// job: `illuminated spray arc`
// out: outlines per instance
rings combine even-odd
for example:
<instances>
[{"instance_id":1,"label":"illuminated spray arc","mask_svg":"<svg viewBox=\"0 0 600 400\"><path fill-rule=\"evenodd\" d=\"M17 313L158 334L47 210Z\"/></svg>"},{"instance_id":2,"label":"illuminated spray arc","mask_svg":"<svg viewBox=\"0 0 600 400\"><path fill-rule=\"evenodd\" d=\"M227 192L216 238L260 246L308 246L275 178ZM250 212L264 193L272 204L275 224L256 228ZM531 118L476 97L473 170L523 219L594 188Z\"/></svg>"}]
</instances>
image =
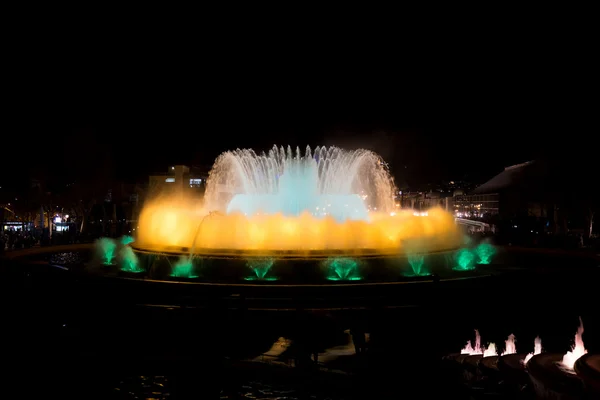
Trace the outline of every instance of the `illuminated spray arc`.
<instances>
[{"instance_id":1,"label":"illuminated spray arc","mask_svg":"<svg viewBox=\"0 0 600 400\"><path fill-rule=\"evenodd\" d=\"M219 210L229 214L237 212L247 215L254 215L258 213L273 214L281 213L286 216L299 216L305 212L317 217L331 216L340 223L346 220L369 220L369 211L394 212L394 197L395 191L392 178L378 155L370 151L362 149L347 151L334 147L317 147L313 152L308 145L303 153L298 147L294 152L288 145L287 149L274 147L266 154L257 155L253 150L238 150L226 152L217 158L210 174L206 194L206 207L211 210Z\"/></svg>"},{"instance_id":2,"label":"illuminated spray arc","mask_svg":"<svg viewBox=\"0 0 600 400\"><path fill-rule=\"evenodd\" d=\"M267 256L279 253L306 255L320 253L342 252L346 254L397 254L404 251L421 253L454 248L460 246L460 238L452 215L440 209L431 210L425 215L415 215L412 210L401 210L395 206L393 180L380 156L368 150L348 151L334 147L317 147L313 152L308 146L305 151L274 147L270 151L259 155L252 150L238 150L226 152L218 157L210 173L203 206L197 199L176 198L160 199L145 205L140 217L136 248L158 251L192 251L196 254L238 251L251 251L255 255Z\"/></svg>"}]
</instances>

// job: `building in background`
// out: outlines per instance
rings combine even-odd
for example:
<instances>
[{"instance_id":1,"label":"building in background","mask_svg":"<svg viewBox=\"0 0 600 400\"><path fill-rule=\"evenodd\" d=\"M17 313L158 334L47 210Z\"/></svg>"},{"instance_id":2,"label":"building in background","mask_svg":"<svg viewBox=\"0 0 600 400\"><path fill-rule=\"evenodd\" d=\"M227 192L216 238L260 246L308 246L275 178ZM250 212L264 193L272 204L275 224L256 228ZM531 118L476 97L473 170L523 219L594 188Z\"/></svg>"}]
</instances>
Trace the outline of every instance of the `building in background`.
<instances>
[{"instance_id":1,"label":"building in background","mask_svg":"<svg viewBox=\"0 0 600 400\"><path fill-rule=\"evenodd\" d=\"M168 168L166 174L153 175L149 176L149 182L147 198L152 198L161 194L189 194L203 196L206 186L206 182L208 178L208 171L203 168L195 167L190 167L183 165L176 165Z\"/></svg>"},{"instance_id":2,"label":"building in background","mask_svg":"<svg viewBox=\"0 0 600 400\"><path fill-rule=\"evenodd\" d=\"M467 196L470 200L471 205L463 204L465 212L472 212L478 209L484 210L499 215L504 218L523 218L527 217L540 218L548 218L552 213L553 204L547 192L549 178L542 163L532 161L507 167L503 171L475 189Z\"/></svg>"},{"instance_id":3,"label":"building in background","mask_svg":"<svg viewBox=\"0 0 600 400\"><path fill-rule=\"evenodd\" d=\"M488 194L471 194L469 195L459 194L449 199L448 203L447 210L453 212L456 217L461 218L489 218L499 214L499 197L498 193L492 193Z\"/></svg>"},{"instance_id":4,"label":"building in background","mask_svg":"<svg viewBox=\"0 0 600 400\"><path fill-rule=\"evenodd\" d=\"M455 215L459 218L480 219L493 224L497 227L502 235L511 237L511 241L515 241L517 237L521 237L522 241L536 243L542 234L556 232L560 224L559 206L555 190L559 181L553 172L548 167L548 163L543 161L531 161L507 167L501 172L466 195L456 197L453 204Z\"/></svg>"}]
</instances>

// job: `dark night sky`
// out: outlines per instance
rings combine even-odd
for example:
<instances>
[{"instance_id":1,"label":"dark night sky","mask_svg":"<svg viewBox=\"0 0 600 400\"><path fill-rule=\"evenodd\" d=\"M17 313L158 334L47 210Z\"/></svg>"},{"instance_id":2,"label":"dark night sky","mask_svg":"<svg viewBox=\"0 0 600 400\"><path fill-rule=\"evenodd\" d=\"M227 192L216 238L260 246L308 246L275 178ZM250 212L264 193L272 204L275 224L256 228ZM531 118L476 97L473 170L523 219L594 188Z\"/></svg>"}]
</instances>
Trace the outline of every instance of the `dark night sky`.
<instances>
[{"instance_id":1,"label":"dark night sky","mask_svg":"<svg viewBox=\"0 0 600 400\"><path fill-rule=\"evenodd\" d=\"M227 58L216 63L210 56L193 62L179 57L151 59L135 55L103 57L91 53L72 62L44 60L43 67L33 62L25 62L17 66L8 90L10 101L3 129L5 161L14 166L2 180L11 181L37 176L60 181L88 179L96 174L108 174L118 179L144 181L148 174L165 170L168 165L179 163L209 165L220 152L238 147L268 150L273 144L300 146L332 145L369 148L381 154L389 163L397 179L413 184L468 177L477 181L485 180L509 165L530 160L547 152L574 146L565 142L592 128L582 122L591 109L583 100L589 90L573 80L578 76L558 75L541 61L485 58L430 60L409 68L383 61L356 60L357 54L347 63L325 63L320 59L305 59L301 65L292 57L271 62L265 58L234 60Z\"/></svg>"}]
</instances>

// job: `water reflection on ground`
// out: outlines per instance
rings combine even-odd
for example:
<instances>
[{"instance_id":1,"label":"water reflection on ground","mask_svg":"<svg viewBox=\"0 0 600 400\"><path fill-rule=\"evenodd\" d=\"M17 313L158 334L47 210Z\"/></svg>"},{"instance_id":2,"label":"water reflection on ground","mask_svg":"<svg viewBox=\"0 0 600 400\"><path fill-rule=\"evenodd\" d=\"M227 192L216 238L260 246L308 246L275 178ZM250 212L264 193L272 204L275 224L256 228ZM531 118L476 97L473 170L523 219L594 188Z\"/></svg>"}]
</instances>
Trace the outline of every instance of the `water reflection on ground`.
<instances>
[{"instance_id":1,"label":"water reflection on ground","mask_svg":"<svg viewBox=\"0 0 600 400\"><path fill-rule=\"evenodd\" d=\"M303 399L326 400L341 400L341 398L323 397L319 395L307 393L299 390L284 386L269 384L258 381L250 381L237 387L228 388L221 391L220 399L226 400L233 399L275 400L298 400Z\"/></svg>"},{"instance_id":2,"label":"water reflection on ground","mask_svg":"<svg viewBox=\"0 0 600 400\"><path fill-rule=\"evenodd\" d=\"M304 390L299 389L284 385L280 385L263 382L256 380L248 380L250 381L233 384L221 389L220 399L284 400L310 399L317 400L344 400L338 396L334 398L327 396L308 393ZM113 392L116 398L125 399L164 400L172 399L176 398L172 380L165 376L146 376L130 376L119 381L114 387Z\"/></svg>"},{"instance_id":3,"label":"water reflection on ground","mask_svg":"<svg viewBox=\"0 0 600 400\"><path fill-rule=\"evenodd\" d=\"M129 399L165 400L171 398L170 383L167 377L163 376L132 376L124 379L119 382L114 389L114 394L122 398Z\"/></svg>"}]
</instances>

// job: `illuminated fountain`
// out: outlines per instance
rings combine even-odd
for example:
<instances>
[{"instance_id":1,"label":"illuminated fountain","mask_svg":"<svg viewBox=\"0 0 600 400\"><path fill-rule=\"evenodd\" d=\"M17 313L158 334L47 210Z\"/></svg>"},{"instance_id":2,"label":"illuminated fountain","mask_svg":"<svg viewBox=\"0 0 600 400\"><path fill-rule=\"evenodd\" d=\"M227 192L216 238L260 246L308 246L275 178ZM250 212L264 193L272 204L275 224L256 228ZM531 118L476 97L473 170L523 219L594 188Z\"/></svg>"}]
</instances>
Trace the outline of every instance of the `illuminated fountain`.
<instances>
[{"instance_id":1,"label":"illuminated fountain","mask_svg":"<svg viewBox=\"0 0 600 400\"><path fill-rule=\"evenodd\" d=\"M584 330L581 318L579 318L580 322L579 326L575 335L575 341L570 351L565 354L555 353L541 353L541 341L539 347L540 354L535 355L527 361L526 368L538 398L587 398L584 393L585 389L582 379L577 374L577 367L580 363L579 361L587 352L584 346L582 337Z\"/></svg>"},{"instance_id":2,"label":"illuminated fountain","mask_svg":"<svg viewBox=\"0 0 600 400\"><path fill-rule=\"evenodd\" d=\"M516 387L520 387L524 384L528 384L530 381L525 367L527 363L533 356L541 353L541 339L536 337L534 345L534 352L527 354L519 353L517 352L515 335L511 334L505 342L505 349L498 360L497 365L498 369L501 373L505 382L512 382Z\"/></svg>"},{"instance_id":3,"label":"illuminated fountain","mask_svg":"<svg viewBox=\"0 0 600 400\"><path fill-rule=\"evenodd\" d=\"M479 371L480 365L484 362L488 362L493 359L495 361L498 356L495 343L490 343L487 348L482 346L481 341L481 337L479 332L476 328L475 333L475 342L474 347L469 339L466 345L461 351L461 356L455 359L464 367L463 374L463 379L470 381L477 380L479 376Z\"/></svg>"},{"instance_id":4,"label":"illuminated fountain","mask_svg":"<svg viewBox=\"0 0 600 400\"><path fill-rule=\"evenodd\" d=\"M188 256L184 256L182 255L177 262L173 266L172 271L170 275L172 277L193 279L198 277L197 272L196 274L195 268L192 257Z\"/></svg>"},{"instance_id":5,"label":"illuminated fountain","mask_svg":"<svg viewBox=\"0 0 600 400\"><path fill-rule=\"evenodd\" d=\"M324 263L328 272L327 279L335 281L340 280L360 280L362 279L359 272L359 265L357 260L352 258L337 257L333 257L328 259Z\"/></svg>"},{"instance_id":6,"label":"illuminated fountain","mask_svg":"<svg viewBox=\"0 0 600 400\"><path fill-rule=\"evenodd\" d=\"M523 365L524 363L526 365L529 360L535 355L540 354L542 351L542 342L540 337L539 336L535 338L534 343L534 351L531 353L527 354L527 355L523 361Z\"/></svg>"},{"instance_id":7,"label":"illuminated fountain","mask_svg":"<svg viewBox=\"0 0 600 400\"><path fill-rule=\"evenodd\" d=\"M345 151L338 148L317 147L313 153L308 146L303 154L298 148L294 153L290 147L286 149L274 147L266 154L258 155L252 150L239 150L223 153L215 162L209 180L206 197L207 208L224 211L228 214L239 212L249 216L261 213L297 216L307 212L316 217L330 216L339 222L350 220L369 221L369 213L371 209L387 212L394 211L394 188L392 180L379 156L367 150ZM227 193L233 193L231 200L224 203L219 194L224 192L213 184L225 184Z\"/></svg>"},{"instance_id":8,"label":"illuminated fountain","mask_svg":"<svg viewBox=\"0 0 600 400\"><path fill-rule=\"evenodd\" d=\"M247 265L253 273L253 275L244 279L249 280L261 280L274 281L278 279L273 276L267 276L267 275L274 263L274 260L271 258L264 258L260 259L252 259L247 261Z\"/></svg>"},{"instance_id":9,"label":"illuminated fountain","mask_svg":"<svg viewBox=\"0 0 600 400\"><path fill-rule=\"evenodd\" d=\"M408 262L411 268L411 273L405 274L405 276L426 276L430 275L430 274L424 265L425 259L425 255L417 253L408 253Z\"/></svg>"},{"instance_id":10,"label":"illuminated fountain","mask_svg":"<svg viewBox=\"0 0 600 400\"><path fill-rule=\"evenodd\" d=\"M481 337L476 329L475 334L475 346L469 341L462 350L460 357L450 356L446 358L457 360L463 369L464 380L471 381L479 379L479 374L483 374L489 378L493 377L520 386L531 380L537 398L581 398L584 390L581 379L576 374L584 376L588 381L588 385L597 384L597 375L588 372L585 355L587 354L582 337L584 330L581 318L572 349L563 355L554 353L542 353L542 343L540 337L536 337L534 343L534 351L526 355L517 353L515 334L510 334L505 343L505 348L500 357L497 357L496 345L492 342L485 350L481 345Z\"/></svg>"},{"instance_id":11,"label":"illuminated fountain","mask_svg":"<svg viewBox=\"0 0 600 400\"><path fill-rule=\"evenodd\" d=\"M140 267L138 258L131 247L125 245L119 252L120 263L121 267L121 271L135 273L139 273L144 272L144 269Z\"/></svg>"},{"instance_id":12,"label":"illuminated fountain","mask_svg":"<svg viewBox=\"0 0 600 400\"><path fill-rule=\"evenodd\" d=\"M101 257L103 265L112 265L115 258L115 254L117 245L113 239L107 238L101 238L96 241L95 245L98 250L100 254L100 259Z\"/></svg>"},{"instance_id":13,"label":"illuminated fountain","mask_svg":"<svg viewBox=\"0 0 600 400\"><path fill-rule=\"evenodd\" d=\"M475 253L478 259L477 264L490 264L491 261L497 250L490 244L485 242L478 245L475 249Z\"/></svg>"},{"instance_id":14,"label":"illuminated fountain","mask_svg":"<svg viewBox=\"0 0 600 400\"><path fill-rule=\"evenodd\" d=\"M497 354L495 343L490 343L487 348L482 348L481 343L481 337L479 332L476 328L475 333L475 345L473 346L471 341L469 340L466 345L461 351L461 354L476 355L481 355L484 357L496 356Z\"/></svg>"},{"instance_id":15,"label":"illuminated fountain","mask_svg":"<svg viewBox=\"0 0 600 400\"><path fill-rule=\"evenodd\" d=\"M127 235L125 235L121 237L120 242L123 245L127 245L132 243L136 240L131 236Z\"/></svg>"},{"instance_id":16,"label":"illuminated fountain","mask_svg":"<svg viewBox=\"0 0 600 400\"><path fill-rule=\"evenodd\" d=\"M461 350L461 354L476 355L482 355L483 351L481 347L481 339L479 331L475 328L475 346L473 347L471 340L468 341L465 347Z\"/></svg>"},{"instance_id":17,"label":"illuminated fountain","mask_svg":"<svg viewBox=\"0 0 600 400\"><path fill-rule=\"evenodd\" d=\"M510 334L505 342L505 349L502 353L501 355L503 356L511 354L515 354L517 353L516 346L516 341L515 336L514 334Z\"/></svg>"},{"instance_id":18,"label":"illuminated fountain","mask_svg":"<svg viewBox=\"0 0 600 400\"><path fill-rule=\"evenodd\" d=\"M477 265L486 265L491 263L492 259L496 252L495 247L488 243L484 242L473 248L471 247L464 247L460 249L454 254L454 259L450 261L454 265L452 270L459 271L470 271L475 269ZM467 244L468 246L472 240L468 239Z\"/></svg>"},{"instance_id":19,"label":"illuminated fountain","mask_svg":"<svg viewBox=\"0 0 600 400\"><path fill-rule=\"evenodd\" d=\"M140 273L145 271L140 265L140 261L138 256L133 249L128 245L135 240L130 236L123 236L118 239L113 239L105 237L97 240L94 245L97 253L102 265L106 268L114 267L120 271L132 273Z\"/></svg>"},{"instance_id":20,"label":"illuminated fountain","mask_svg":"<svg viewBox=\"0 0 600 400\"><path fill-rule=\"evenodd\" d=\"M304 151L273 147L268 153L257 154L252 150L227 151L218 157L210 173L203 202L180 195L157 199L146 204L140 216L136 240L132 245L136 251L150 254L187 255L200 258L227 259L230 266L239 260L254 273L245 280L267 281L276 279L269 271L283 259L317 260L327 279L335 281L356 281L364 278L365 257L378 258L397 258L398 269L408 261L414 276L424 276L432 272L424 268L425 255L453 250L461 246L461 239L452 215L439 208L417 213L412 210L399 209L394 200L396 190L388 170L377 154L366 150L347 151L337 148L317 147L314 151L307 147Z\"/></svg>"},{"instance_id":21,"label":"illuminated fountain","mask_svg":"<svg viewBox=\"0 0 600 400\"><path fill-rule=\"evenodd\" d=\"M484 350L483 357L488 357L497 356L498 354L496 348L495 343L490 343L486 349Z\"/></svg>"},{"instance_id":22,"label":"illuminated fountain","mask_svg":"<svg viewBox=\"0 0 600 400\"><path fill-rule=\"evenodd\" d=\"M476 257L474 253L471 249L467 248L463 248L456 252L455 256L456 260L456 264L453 269L457 271L467 271L475 269L475 265Z\"/></svg>"},{"instance_id":23,"label":"illuminated fountain","mask_svg":"<svg viewBox=\"0 0 600 400\"><path fill-rule=\"evenodd\" d=\"M582 337L584 330L583 323L581 318L579 318L580 324L577 331L571 351L568 351L564 356L562 360L562 366L570 372L573 371L574 367L576 361L585 354L587 354L587 350L585 349Z\"/></svg>"}]
</instances>

